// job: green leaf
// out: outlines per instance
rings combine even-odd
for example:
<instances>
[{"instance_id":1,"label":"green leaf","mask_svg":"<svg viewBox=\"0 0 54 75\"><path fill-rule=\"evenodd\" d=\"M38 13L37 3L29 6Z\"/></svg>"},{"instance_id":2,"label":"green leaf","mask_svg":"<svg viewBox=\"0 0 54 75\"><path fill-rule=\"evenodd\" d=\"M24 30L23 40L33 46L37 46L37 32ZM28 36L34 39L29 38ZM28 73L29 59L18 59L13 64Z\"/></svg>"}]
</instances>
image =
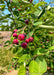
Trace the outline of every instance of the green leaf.
<instances>
[{"instance_id":1,"label":"green leaf","mask_svg":"<svg viewBox=\"0 0 54 75\"><path fill-rule=\"evenodd\" d=\"M5 44L9 43L10 45L11 42L9 40L5 42Z\"/></svg>"},{"instance_id":2,"label":"green leaf","mask_svg":"<svg viewBox=\"0 0 54 75\"><path fill-rule=\"evenodd\" d=\"M52 47L49 47L49 50L54 50L54 46L50 46Z\"/></svg>"},{"instance_id":3,"label":"green leaf","mask_svg":"<svg viewBox=\"0 0 54 75\"><path fill-rule=\"evenodd\" d=\"M13 0L13 2L19 1L17 0Z\"/></svg>"},{"instance_id":4,"label":"green leaf","mask_svg":"<svg viewBox=\"0 0 54 75\"><path fill-rule=\"evenodd\" d=\"M34 50L34 55L40 55L42 54L38 51L42 48L36 48L38 49Z\"/></svg>"},{"instance_id":5,"label":"green leaf","mask_svg":"<svg viewBox=\"0 0 54 75\"><path fill-rule=\"evenodd\" d=\"M42 74L46 72L47 70L47 64L45 60L42 56L38 56L36 59L37 64L38 62L39 73L43 73Z\"/></svg>"},{"instance_id":6,"label":"green leaf","mask_svg":"<svg viewBox=\"0 0 54 75\"><path fill-rule=\"evenodd\" d=\"M35 25L33 26L42 25L43 22L41 21L37 21L39 22L36 22L32 25Z\"/></svg>"},{"instance_id":7,"label":"green leaf","mask_svg":"<svg viewBox=\"0 0 54 75\"><path fill-rule=\"evenodd\" d=\"M39 25L40 28L49 30L54 31L54 26L50 25L52 26L48 25L50 26L46 25Z\"/></svg>"},{"instance_id":8,"label":"green leaf","mask_svg":"<svg viewBox=\"0 0 54 75\"><path fill-rule=\"evenodd\" d=\"M1 9L4 10L5 9L5 5L0 5Z\"/></svg>"},{"instance_id":9,"label":"green leaf","mask_svg":"<svg viewBox=\"0 0 54 75\"><path fill-rule=\"evenodd\" d=\"M21 56L18 61L20 63L25 63L23 62L29 63L27 61L31 58L29 54L25 54Z\"/></svg>"},{"instance_id":10,"label":"green leaf","mask_svg":"<svg viewBox=\"0 0 54 75\"><path fill-rule=\"evenodd\" d=\"M29 38L29 36L32 36L34 31L31 31L31 32L27 34L27 38Z\"/></svg>"},{"instance_id":11,"label":"green leaf","mask_svg":"<svg viewBox=\"0 0 54 75\"><path fill-rule=\"evenodd\" d=\"M25 75L26 71L26 70L24 66L25 65L22 65L19 70L18 75Z\"/></svg>"},{"instance_id":12,"label":"green leaf","mask_svg":"<svg viewBox=\"0 0 54 75\"><path fill-rule=\"evenodd\" d=\"M13 35L12 34L11 39L12 44L14 39Z\"/></svg>"},{"instance_id":13,"label":"green leaf","mask_svg":"<svg viewBox=\"0 0 54 75\"><path fill-rule=\"evenodd\" d=\"M39 39L35 34L34 37L34 41L39 41Z\"/></svg>"},{"instance_id":14,"label":"green leaf","mask_svg":"<svg viewBox=\"0 0 54 75\"><path fill-rule=\"evenodd\" d=\"M38 3L35 5L36 8L43 5L47 4L47 3L43 1Z\"/></svg>"},{"instance_id":15,"label":"green leaf","mask_svg":"<svg viewBox=\"0 0 54 75\"><path fill-rule=\"evenodd\" d=\"M30 75L41 75L46 72L47 68L47 65L45 59L41 58L43 57L38 57L35 62L33 59L30 63L29 67L29 71Z\"/></svg>"},{"instance_id":16,"label":"green leaf","mask_svg":"<svg viewBox=\"0 0 54 75\"><path fill-rule=\"evenodd\" d=\"M32 60L29 65L29 74L32 75L38 75L38 63L36 61Z\"/></svg>"},{"instance_id":17,"label":"green leaf","mask_svg":"<svg viewBox=\"0 0 54 75\"><path fill-rule=\"evenodd\" d=\"M19 12L16 10L12 13L14 13L14 15L19 16Z\"/></svg>"}]
</instances>

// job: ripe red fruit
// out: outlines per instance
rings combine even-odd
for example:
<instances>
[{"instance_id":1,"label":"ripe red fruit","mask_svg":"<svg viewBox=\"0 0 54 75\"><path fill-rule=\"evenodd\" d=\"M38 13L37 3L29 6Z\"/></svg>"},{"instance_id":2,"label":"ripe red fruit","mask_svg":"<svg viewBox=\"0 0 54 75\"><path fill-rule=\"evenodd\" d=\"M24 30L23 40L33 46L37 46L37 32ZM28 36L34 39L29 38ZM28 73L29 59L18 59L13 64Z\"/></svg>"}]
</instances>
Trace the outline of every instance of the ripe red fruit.
<instances>
[{"instance_id":1,"label":"ripe red fruit","mask_svg":"<svg viewBox=\"0 0 54 75\"><path fill-rule=\"evenodd\" d=\"M46 40L49 41L49 39Z\"/></svg>"},{"instance_id":2,"label":"ripe red fruit","mask_svg":"<svg viewBox=\"0 0 54 75\"><path fill-rule=\"evenodd\" d=\"M22 8L22 6L19 7Z\"/></svg>"},{"instance_id":3,"label":"ripe red fruit","mask_svg":"<svg viewBox=\"0 0 54 75\"><path fill-rule=\"evenodd\" d=\"M33 37L29 37L29 42L32 42L33 41Z\"/></svg>"},{"instance_id":4,"label":"ripe red fruit","mask_svg":"<svg viewBox=\"0 0 54 75\"><path fill-rule=\"evenodd\" d=\"M28 24L29 22L29 20L25 20L25 23Z\"/></svg>"},{"instance_id":5,"label":"ripe red fruit","mask_svg":"<svg viewBox=\"0 0 54 75\"><path fill-rule=\"evenodd\" d=\"M49 67L46 68L49 70L51 70L51 68Z\"/></svg>"},{"instance_id":6,"label":"ripe red fruit","mask_svg":"<svg viewBox=\"0 0 54 75\"><path fill-rule=\"evenodd\" d=\"M19 11L21 11L21 9L16 9Z\"/></svg>"},{"instance_id":7,"label":"ripe red fruit","mask_svg":"<svg viewBox=\"0 0 54 75\"><path fill-rule=\"evenodd\" d=\"M17 37L17 33L13 33L13 37Z\"/></svg>"},{"instance_id":8,"label":"ripe red fruit","mask_svg":"<svg viewBox=\"0 0 54 75\"><path fill-rule=\"evenodd\" d=\"M14 39L13 42L13 44L18 44L19 43L17 39Z\"/></svg>"},{"instance_id":9,"label":"ripe red fruit","mask_svg":"<svg viewBox=\"0 0 54 75\"><path fill-rule=\"evenodd\" d=\"M10 72L12 72L11 70Z\"/></svg>"},{"instance_id":10,"label":"ripe red fruit","mask_svg":"<svg viewBox=\"0 0 54 75\"><path fill-rule=\"evenodd\" d=\"M43 43L42 40L41 43Z\"/></svg>"},{"instance_id":11,"label":"ripe red fruit","mask_svg":"<svg viewBox=\"0 0 54 75\"><path fill-rule=\"evenodd\" d=\"M24 42L20 45L24 48L27 48L27 43Z\"/></svg>"},{"instance_id":12,"label":"ripe red fruit","mask_svg":"<svg viewBox=\"0 0 54 75\"><path fill-rule=\"evenodd\" d=\"M16 6L13 7L16 8Z\"/></svg>"},{"instance_id":13,"label":"ripe red fruit","mask_svg":"<svg viewBox=\"0 0 54 75\"><path fill-rule=\"evenodd\" d=\"M49 32L49 34L53 34L53 32Z\"/></svg>"},{"instance_id":14,"label":"ripe red fruit","mask_svg":"<svg viewBox=\"0 0 54 75\"><path fill-rule=\"evenodd\" d=\"M29 43L29 39L26 39L25 42L28 43Z\"/></svg>"},{"instance_id":15,"label":"ripe red fruit","mask_svg":"<svg viewBox=\"0 0 54 75\"><path fill-rule=\"evenodd\" d=\"M18 37L18 38L20 41L24 40L25 36L23 34L19 34Z\"/></svg>"},{"instance_id":16,"label":"ripe red fruit","mask_svg":"<svg viewBox=\"0 0 54 75\"><path fill-rule=\"evenodd\" d=\"M15 29L14 32L17 32L17 29Z\"/></svg>"}]
</instances>

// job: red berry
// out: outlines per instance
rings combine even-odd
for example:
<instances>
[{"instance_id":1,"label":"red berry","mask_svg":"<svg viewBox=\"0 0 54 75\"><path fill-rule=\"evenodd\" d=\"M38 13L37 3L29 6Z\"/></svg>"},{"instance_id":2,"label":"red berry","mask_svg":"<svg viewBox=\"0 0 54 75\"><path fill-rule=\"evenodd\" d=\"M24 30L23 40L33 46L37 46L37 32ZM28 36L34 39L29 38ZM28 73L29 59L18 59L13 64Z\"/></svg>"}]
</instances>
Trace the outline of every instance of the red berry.
<instances>
[{"instance_id":1,"label":"red berry","mask_svg":"<svg viewBox=\"0 0 54 75\"><path fill-rule=\"evenodd\" d=\"M27 48L27 43L24 42L20 45L24 48Z\"/></svg>"},{"instance_id":2,"label":"red berry","mask_svg":"<svg viewBox=\"0 0 54 75\"><path fill-rule=\"evenodd\" d=\"M23 34L19 34L18 37L18 38L20 41L24 40L25 36Z\"/></svg>"},{"instance_id":3,"label":"red berry","mask_svg":"<svg viewBox=\"0 0 54 75\"><path fill-rule=\"evenodd\" d=\"M19 7L22 8L22 6Z\"/></svg>"},{"instance_id":4,"label":"red berry","mask_svg":"<svg viewBox=\"0 0 54 75\"><path fill-rule=\"evenodd\" d=\"M21 9L16 9L19 11L21 11Z\"/></svg>"},{"instance_id":5,"label":"red berry","mask_svg":"<svg viewBox=\"0 0 54 75\"><path fill-rule=\"evenodd\" d=\"M11 70L10 72L12 72Z\"/></svg>"},{"instance_id":6,"label":"red berry","mask_svg":"<svg viewBox=\"0 0 54 75\"><path fill-rule=\"evenodd\" d=\"M15 29L14 32L17 32L17 29Z\"/></svg>"},{"instance_id":7,"label":"red berry","mask_svg":"<svg viewBox=\"0 0 54 75\"><path fill-rule=\"evenodd\" d=\"M16 8L16 6L13 7Z\"/></svg>"},{"instance_id":8,"label":"red berry","mask_svg":"<svg viewBox=\"0 0 54 75\"><path fill-rule=\"evenodd\" d=\"M42 40L41 43L43 43Z\"/></svg>"},{"instance_id":9,"label":"red berry","mask_svg":"<svg viewBox=\"0 0 54 75\"><path fill-rule=\"evenodd\" d=\"M29 39L26 39L25 42L28 43L29 43Z\"/></svg>"},{"instance_id":10,"label":"red berry","mask_svg":"<svg viewBox=\"0 0 54 75\"><path fill-rule=\"evenodd\" d=\"M13 33L13 37L17 37L17 33Z\"/></svg>"},{"instance_id":11,"label":"red berry","mask_svg":"<svg viewBox=\"0 0 54 75\"><path fill-rule=\"evenodd\" d=\"M25 20L25 23L28 24L29 22L29 20Z\"/></svg>"},{"instance_id":12,"label":"red berry","mask_svg":"<svg viewBox=\"0 0 54 75\"><path fill-rule=\"evenodd\" d=\"M53 34L53 32L49 32L49 34Z\"/></svg>"},{"instance_id":13,"label":"red berry","mask_svg":"<svg viewBox=\"0 0 54 75\"><path fill-rule=\"evenodd\" d=\"M49 41L49 39L46 40Z\"/></svg>"},{"instance_id":14,"label":"red berry","mask_svg":"<svg viewBox=\"0 0 54 75\"><path fill-rule=\"evenodd\" d=\"M14 39L13 42L13 44L18 44L19 43L17 39Z\"/></svg>"},{"instance_id":15,"label":"red berry","mask_svg":"<svg viewBox=\"0 0 54 75\"><path fill-rule=\"evenodd\" d=\"M48 67L46 68L49 70L52 68Z\"/></svg>"},{"instance_id":16,"label":"red berry","mask_svg":"<svg viewBox=\"0 0 54 75\"><path fill-rule=\"evenodd\" d=\"M33 41L33 37L29 37L29 41L32 42Z\"/></svg>"},{"instance_id":17,"label":"red berry","mask_svg":"<svg viewBox=\"0 0 54 75\"><path fill-rule=\"evenodd\" d=\"M14 65L14 63L11 64Z\"/></svg>"}]
</instances>

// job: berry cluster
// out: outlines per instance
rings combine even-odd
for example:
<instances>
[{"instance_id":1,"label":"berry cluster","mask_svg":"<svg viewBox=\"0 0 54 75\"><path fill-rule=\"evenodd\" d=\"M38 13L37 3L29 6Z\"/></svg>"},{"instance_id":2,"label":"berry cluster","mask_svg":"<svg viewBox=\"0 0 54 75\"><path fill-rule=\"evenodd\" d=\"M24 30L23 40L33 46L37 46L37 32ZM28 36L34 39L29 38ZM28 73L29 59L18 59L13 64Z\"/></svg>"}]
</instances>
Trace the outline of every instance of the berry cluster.
<instances>
[{"instance_id":1,"label":"berry cluster","mask_svg":"<svg viewBox=\"0 0 54 75\"><path fill-rule=\"evenodd\" d=\"M33 42L33 37L30 37L27 39L24 38L26 38L26 34L24 33L25 34L21 34L17 35L16 31L17 33L17 29L15 29L13 35L13 37L18 37L18 40L16 39L13 40L13 44L19 44L19 41L17 40L23 41L25 39L25 40L25 42L24 42L20 45L24 48L27 48L27 44L30 42Z\"/></svg>"}]
</instances>

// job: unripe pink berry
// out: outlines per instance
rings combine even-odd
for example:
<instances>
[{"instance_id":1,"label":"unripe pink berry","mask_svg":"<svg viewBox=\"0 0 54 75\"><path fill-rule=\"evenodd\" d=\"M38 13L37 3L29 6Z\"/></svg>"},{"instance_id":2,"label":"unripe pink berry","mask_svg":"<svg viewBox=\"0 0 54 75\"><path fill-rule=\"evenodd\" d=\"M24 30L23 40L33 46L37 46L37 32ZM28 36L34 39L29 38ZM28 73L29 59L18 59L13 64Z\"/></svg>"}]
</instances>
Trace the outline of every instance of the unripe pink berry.
<instances>
[{"instance_id":1,"label":"unripe pink berry","mask_svg":"<svg viewBox=\"0 0 54 75\"><path fill-rule=\"evenodd\" d=\"M26 39L25 42L28 43L29 43L29 39Z\"/></svg>"},{"instance_id":2,"label":"unripe pink berry","mask_svg":"<svg viewBox=\"0 0 54 75\"><path fill-rule=\"evenodd\" d=\"M18 44L19 43L17 39L14 39L13 42L13 44Z\"/></svg>"},{"instance_id":3,"label":"unripe pink berry","mask_svg":"<svg viewBox=\"0 0 54 75\"><path fill-rule=\"evenodd\" d=\"M51 70L51 68L49 67L46 68L49 70Z\"/></svg>"},{"instance_id":4,"label":"unripe pink berry","mask_svg":"<svg viewBox=\"0 0 54 75\"><path fill-rule=\"evenodd\" d=\"M27 48L27 43L24 42L20 45L24 48Z\"/></svg>"},{"instance_id":5,"label":"unripe pink berry","mask_svg":"<svg viewBox=\"0 0 54 75\"><path fill-rule=\"evenodd\" d=\"M13 33L13 37L17 37L17 33Z\"/></svg>"},{"instance_id":6,"label":"unripe pink berry","mask_svg":"<svg viewBox=\"0 0 54 75\"><path fill-rule=\"evenodd\" d=\"M14 29L14 32L17 32L17 29Z\"/></svg>"},{"instance_id":7,"label":"unripe pink berry","mask_svg":"<svg viewBox=\"0 0 54 75\"><path fill-rule=\"evenodd\" d=\"M14 29L14 33L17 32L17 29Z\"/></svg>"},{"instance_id":8,"label":"unripe pink berry","mask_svg":"<svg viewBox=\"0 0 54 75\"><path fill-rule=\"evenodd\" d=\"M25 20L25 23L28 24L29 22L29 20Z\"/></svg>"},{"instance_id":9,"label":"unripe pink berry","mask_svg":"<svg viewBox=\"0 0 54 75\"><path fill-rule=\"evenodd\" d=\"M10 3L14 2L12 1L14 0L10 0Z\"/></svg>"},{"instance_id":10,"label":"unripe pink berry","mask_svg":"<svg viewBox=\"0 0 54 75\"><path fill-rule=\"evenodd\" d=\"M12 72L11 70L10 72Z\"/></svg>"},{"instance_id":11,"label":"unripe pink berry","mask_svg":"<svg viewBox=\"0 0 54 75\"><path fill-rule=\"evenodd\" d=\"M1 6L0 9L1 11Z\"/></svg>"},{"instance_id":12,"label":"unripe pink berry","mask_svg":"<svg viewBox=\"0 0 54 75\"><path fill-rule=\"evenodd\" d=\"M33 41L33 37L29 37L29 42L32 42Z\"/></svg>"},{"instance_id":13,"label":"unripe pink berry","mask_svg":"<svg viewBox=\"0 0 54 75\"><path fill-rule=\"evenodd\" d=\"M22 8L22 6L19 7Z\"/></svg>"},{"instance_id":14,"label":"unripe pink berry","mask_svg":"<svg viewBox=\"0 0 54 75\"><path fill-rule=\"evenodd\" d=\"M53 34L53 32L49 32L49 34Z\"/></svg>"},{"instance_id":15,"label":"unripe pink berry","mask_svg":"<svg viewBox=\"0 0 54 75\"><path fill-rule=\"evenodd\" d=\"M23 34L19 34L18 37L18 38L20 41L24 40L25 36Z\"/></svg>"}]
</instances>

